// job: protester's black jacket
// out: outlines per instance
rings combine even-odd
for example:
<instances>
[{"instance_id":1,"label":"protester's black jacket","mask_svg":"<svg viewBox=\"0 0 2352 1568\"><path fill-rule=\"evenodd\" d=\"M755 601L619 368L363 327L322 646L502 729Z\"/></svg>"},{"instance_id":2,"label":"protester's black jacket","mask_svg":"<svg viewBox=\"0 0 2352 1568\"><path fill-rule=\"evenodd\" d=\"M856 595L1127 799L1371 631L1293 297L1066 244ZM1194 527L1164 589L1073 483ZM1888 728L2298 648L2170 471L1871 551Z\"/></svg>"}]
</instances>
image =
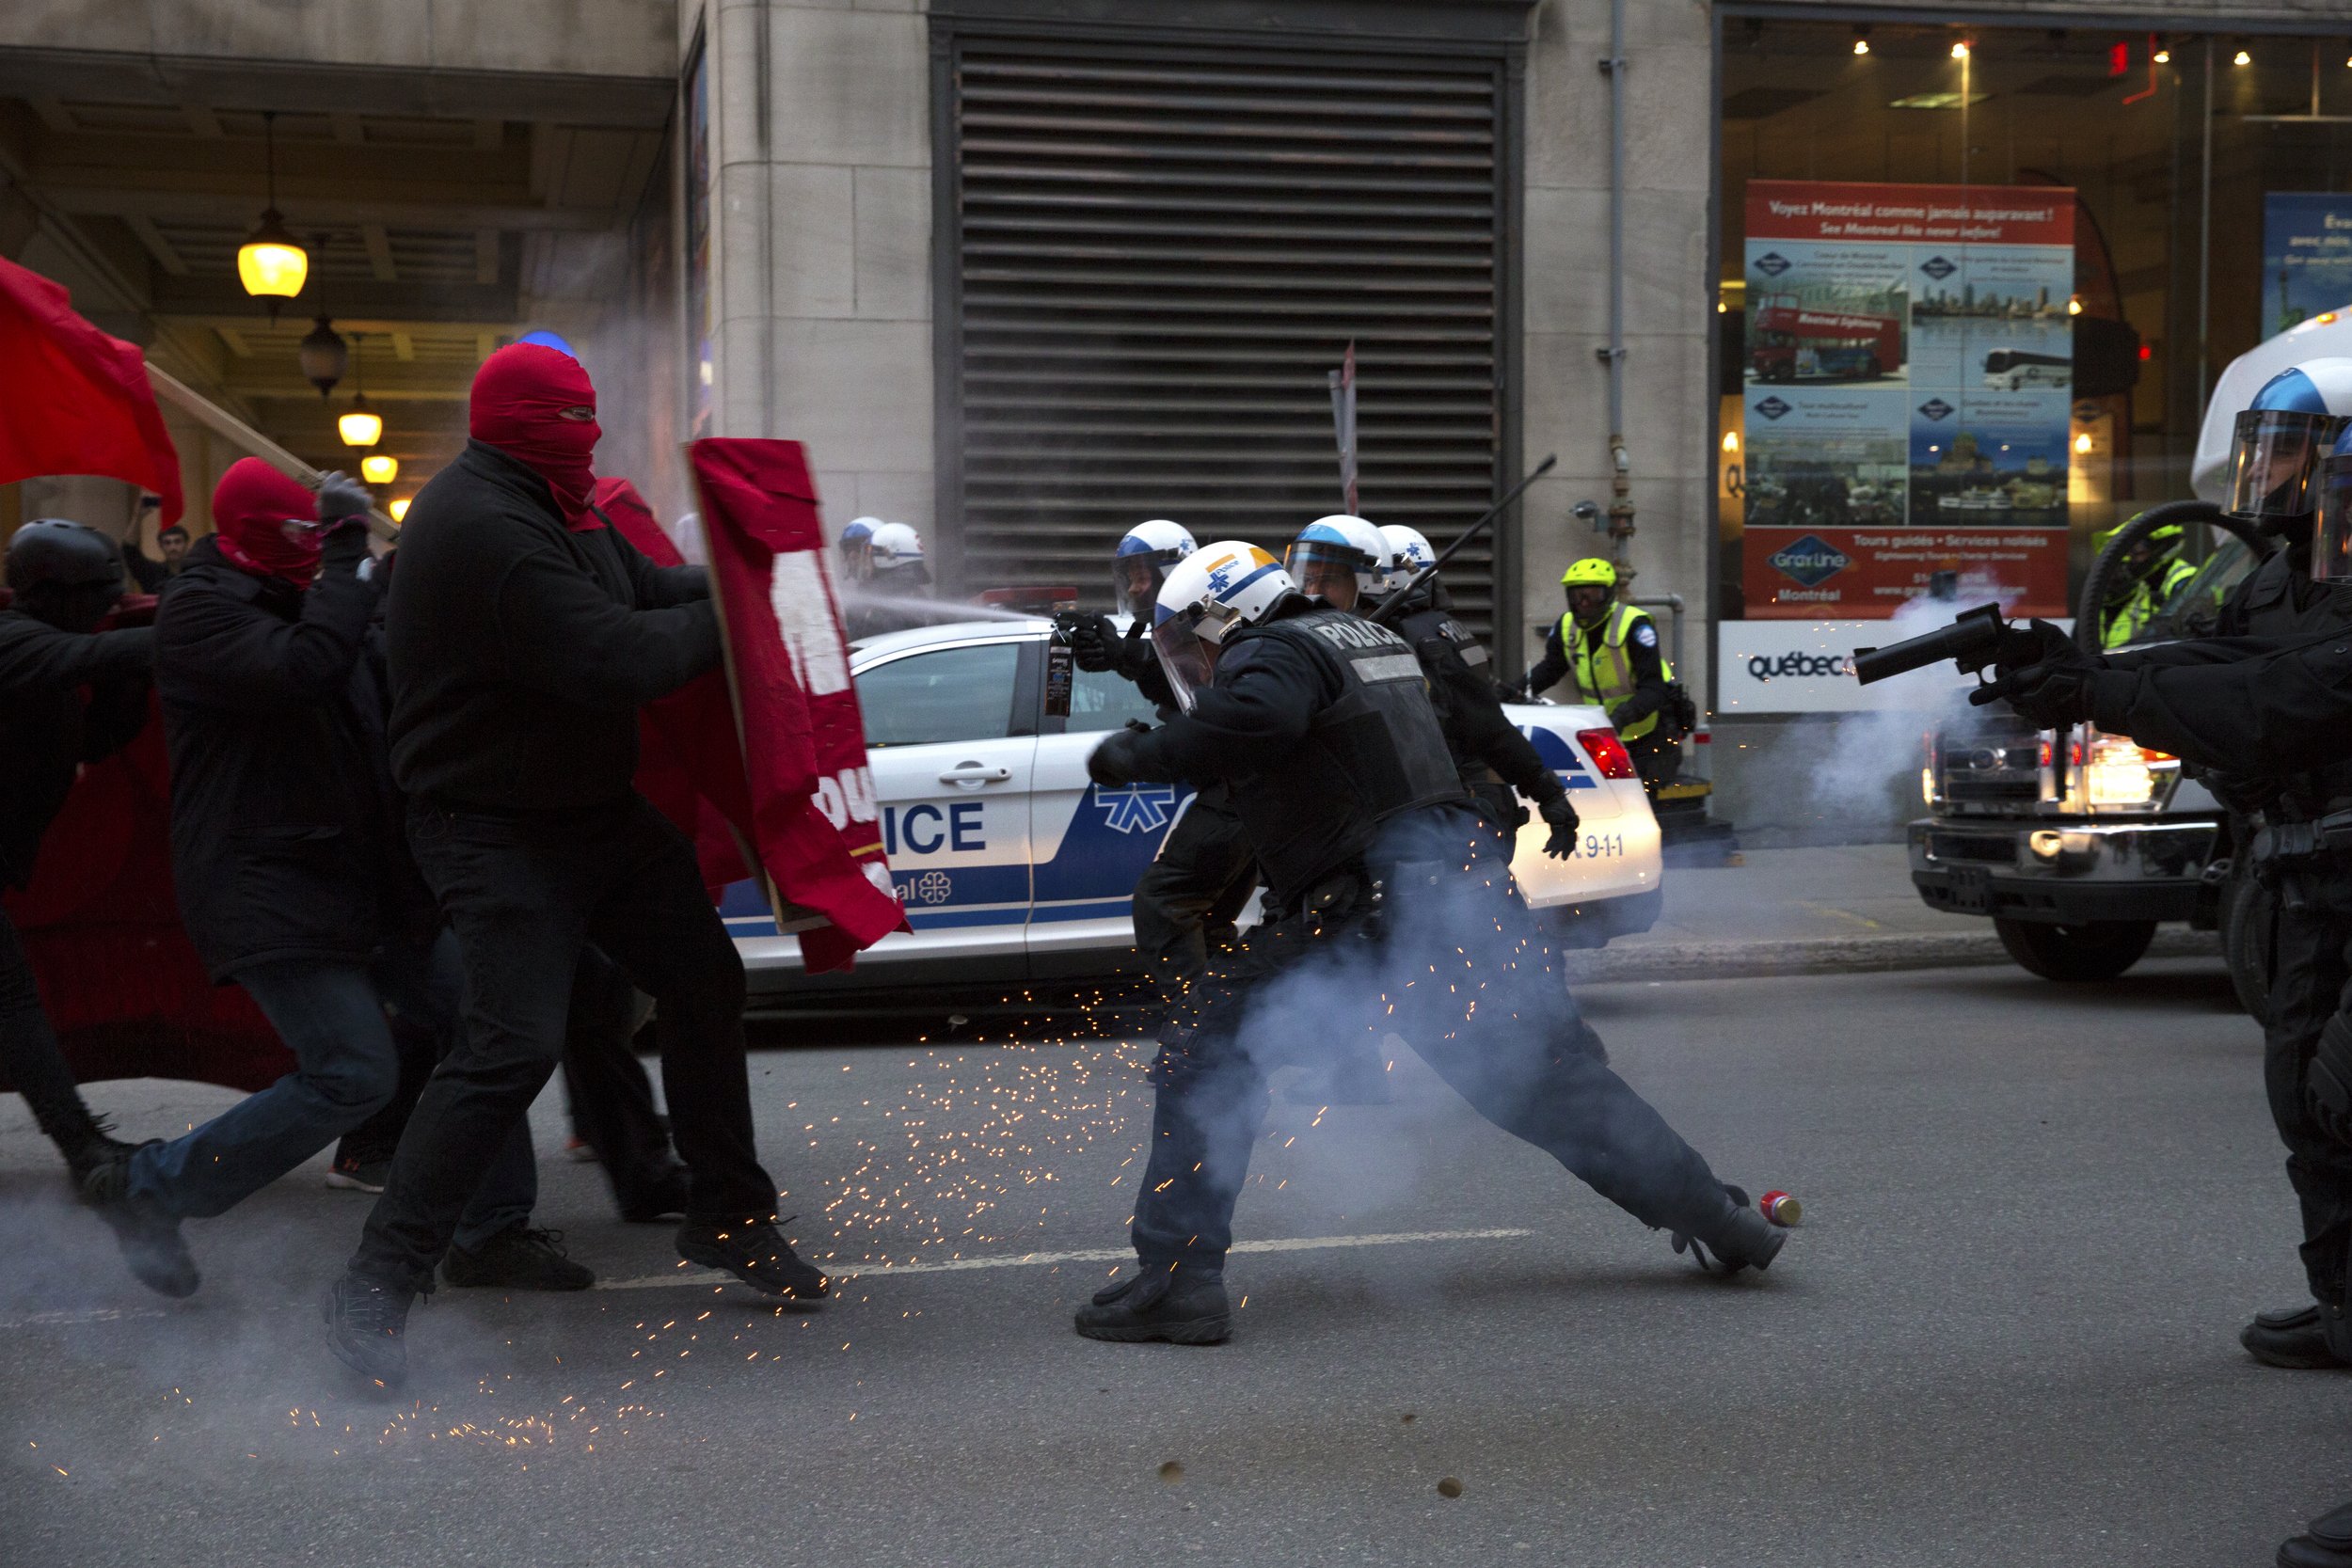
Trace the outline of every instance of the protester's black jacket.
<instances>
[{"instance_id":1,"label":"protester's black jacket","mask_svg":"<svg viewBox=\"0 0 2352 1568\"><path fill-rule=\"evenodd\" d=\"M21 611L0 611L0 884L21 888L29 881L40 838L60 809L82 764L103 759L130 742L148 717L154 633L145 626L91 634L65 633Z\"/></svg>"},{"instance_id":2,"label":"protester's black jacket","mask_svg":"<svg viewBox=\"0 0 2352 1568\"><path fill-rule=\"evenodd\" d=\"M716 665L721 653L706 575L697 567L655 567L612 527L569 531L544 480L515 459L475 441L418 493L402 533L386 620L393 708L390 731L394 774L407 794L463 808L503 812L580 809L628 799L637 760L637 708Z\"/></svg>"},{"instance_id":3,"label":"protester's black jacket","mask_svg":"<svg viewBox=\"0 0 2352 1568\"><path fill-rule=\"evenodd\" d=\"M364 531L349 528L331 540L319 575L308 591L230 564L211 538L198 543L158 609L156 674L171 762L173 871L187 932L215 980L228 979L253 963L291 958L362 961L389 942L421 938L433 925L430 902L406 853L385 737L386 697L371 624L376 590L356 573L367 555Z\"/></svg>"}]
</instances>

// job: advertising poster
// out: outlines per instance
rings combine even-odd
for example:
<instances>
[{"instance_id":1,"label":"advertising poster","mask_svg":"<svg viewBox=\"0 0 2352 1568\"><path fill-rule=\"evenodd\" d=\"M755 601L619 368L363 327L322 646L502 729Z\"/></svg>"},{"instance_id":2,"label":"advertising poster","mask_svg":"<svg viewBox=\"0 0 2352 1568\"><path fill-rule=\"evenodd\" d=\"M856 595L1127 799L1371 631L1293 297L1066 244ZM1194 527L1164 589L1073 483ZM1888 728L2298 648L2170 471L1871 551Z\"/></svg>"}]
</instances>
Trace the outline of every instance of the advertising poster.
<instances>
[{"instance_id":1,"label":"advertising poster","mask_svg":"<svg viewBox=\"0 0 2352 1568\"><path fill-rule=\"evenodd\" d=\"M2352 308L2352 195L2337 193L2268 192L2265 196L2265 218L2263 333L2266 339L2322 313Z\"/></svg>"},{"instance_id":2,"label":"advertising poster","mask_svg":"<svg viewBox=\"0 0 2352 1568\"><path fill-rule=\"evenodd\" d=\"M1743 509L1746 614L1753 620L1883 619L1913 596L1952 591L2005 599L2021 614L2061 615L2067 611L2067 492L2072 389L2073 191L2065 188L1754 181L1747 186Z\"/></svg>"}]
</instances>

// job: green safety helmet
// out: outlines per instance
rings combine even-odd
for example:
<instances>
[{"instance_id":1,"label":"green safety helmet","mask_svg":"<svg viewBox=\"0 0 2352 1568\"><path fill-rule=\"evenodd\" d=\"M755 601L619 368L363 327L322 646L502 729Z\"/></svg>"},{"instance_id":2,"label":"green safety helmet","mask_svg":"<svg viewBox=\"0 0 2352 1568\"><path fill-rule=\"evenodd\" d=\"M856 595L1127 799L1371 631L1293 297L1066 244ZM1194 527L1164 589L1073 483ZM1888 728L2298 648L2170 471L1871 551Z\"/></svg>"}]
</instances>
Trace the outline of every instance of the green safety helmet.
<instances>
[{"instance_id":1,"label":"green safety helmet","mask_svg":"<svg viewBox=\"0 0 2352 1568\"><path fill-rule=\"evenodd\" d=\"M1614 590L1618 581L1616 570L1612 562L1602 558L1585 558L1573 562L1565 572L1561 580L1564 590L1590 585Z\"/></svg>"}]
</instances>

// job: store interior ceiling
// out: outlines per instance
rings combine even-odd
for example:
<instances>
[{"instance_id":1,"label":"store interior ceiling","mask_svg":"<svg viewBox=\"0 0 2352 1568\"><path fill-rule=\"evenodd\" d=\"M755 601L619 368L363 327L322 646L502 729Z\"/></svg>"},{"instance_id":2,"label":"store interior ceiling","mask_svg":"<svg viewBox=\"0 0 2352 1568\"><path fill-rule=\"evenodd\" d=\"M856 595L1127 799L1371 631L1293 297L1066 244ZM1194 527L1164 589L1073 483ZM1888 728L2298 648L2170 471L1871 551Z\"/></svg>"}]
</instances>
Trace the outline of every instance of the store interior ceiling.
<instances>
[{"instance_id":1,"label":"store interior ceiling","mask_svg":"<svg viewBox=\"0 0 2352 1568\"><path fill-rule=\"evenodd\" d=\"M578 291L593 251L612 249L636 212L664 150L668 90L533 91L529 85L401 84L374 76L338 85L330 73L214 72L200 82L152 80L127 71L40 80L0 60L0 252L69 285L77 308L313 466L352 469L361 454L341 443L335 422L360 390L385 422L377 451L401 462L392 496L406 496L463 445L467 389L480 361ZM238 282L236 253L269 201L267 164L274 142L277 207L309 255L308 280L275 317ZM324 315L348 346L349 367L326 397L304 377L297 346Z\"/></svg>"}]
</instances>

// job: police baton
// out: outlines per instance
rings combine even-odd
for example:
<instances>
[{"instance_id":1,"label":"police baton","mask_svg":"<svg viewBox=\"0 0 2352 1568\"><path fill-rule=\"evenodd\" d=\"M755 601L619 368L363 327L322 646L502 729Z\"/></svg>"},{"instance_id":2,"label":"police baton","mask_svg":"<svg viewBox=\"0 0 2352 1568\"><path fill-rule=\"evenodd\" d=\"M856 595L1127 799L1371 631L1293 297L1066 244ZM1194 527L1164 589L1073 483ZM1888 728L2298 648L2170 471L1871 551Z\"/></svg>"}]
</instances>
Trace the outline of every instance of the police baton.
<instances>
[{"instance_id":1,"label":"police baton","mask_svg":"<svg viewBox=\"0 0 2352 1568\"><path fill-rule=\"evenodd\" d=\"M1549 454L1491 508L1438 554L1434 561L1409 579L1403 590L1391 594L1368 618L1375 623L1386 626L1418 589L1434 576L1444 563L1507 509L1536 481L1556 466L1556 454Z\"/></svg>"}]
</instances>

